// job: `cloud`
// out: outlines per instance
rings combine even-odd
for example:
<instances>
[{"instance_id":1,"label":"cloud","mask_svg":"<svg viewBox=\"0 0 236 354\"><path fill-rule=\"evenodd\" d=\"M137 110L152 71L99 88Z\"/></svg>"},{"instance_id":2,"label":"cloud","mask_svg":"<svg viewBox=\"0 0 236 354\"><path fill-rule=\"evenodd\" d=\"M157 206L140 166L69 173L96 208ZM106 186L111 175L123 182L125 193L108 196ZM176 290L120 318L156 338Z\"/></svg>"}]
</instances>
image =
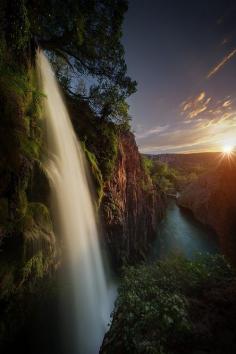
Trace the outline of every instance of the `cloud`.
<instances>
[{"instance_id":1,"label":"cloud","mask_svg":"<svg viewBox=\"0 0 236 354\"><path fill-rule=\"evenodd\" d=\"M185 129L180 126L181 129L171 131L167 134L154 138L150 139L146 139L142 142L138 141L140 148L141 152L146 153L176 152L186 152L215 151L220 151L225 142L230 141L234 144L236 144L236 123L233 125L229 125L221 122L221 124L212 125L206 126L193 126L189 129Z\"/></svg>"},{"instance_id":2,"label":"cloud","mask_svg":"<svg viewBox=\"0 0 236 354\"><path fill-rule=\"evenodd\" d=\"M136 138L141 152L146 153L180 152L184 153L208 151L221 151L223 145L228 144L236 145L236 107L233 99L229 95L219 98L210 97L207 91L203 90L182 102L179 107L180 110L178 115L180 119L168 124L162 126L160 125L154 126L149 129L145 130L143 126L137 131Z\"/></svg>"},{"instance_id":3,"label":"cloud","mask_svg":"<svg viewBox=\"0 0 236 354\"><path fill-rule=\"evenodd\" d=\"M225 100L227 101L223 102L222 107L230 107L232 103L232 100Z\"/></svg>"},{"instance_id":4,"label":"cloud","mask_svg":"<svg viewBox=\"0 0 236 354\"><path fill-rule=\"evenodd\" d=\"M195 109L189 113L189 118L193 118L197 116L201 113L205 111L207 108L207 106L205 105L201 107L200 107L196 109Z\"/></svg>"},{"instance_id":5,"label":"cloud","mask_svg":"<svg viewBox=\"0 0 236 354\"><path fill-rule=\"evenodd\" d=\"M164 125L166 126L157 126L145 131L138 133L135 134L137 139L147 138L148 137L152 135L156 135L162 132L163 132L168 129L169 125Z\"/></svg>"},{"instance_id":6,"label":"cloud","mask_svg":"<svg viewBox=\"0 0 236 354\"><path fill-rule=\"evenodd\" d=\"M236 49L233 50L227 55L222 59L222 61L217 64L208 74L206 78L208 79L214 75L229 61L236 53Z\"/></svg>"},{"instance_id":7,"label":"cloud","mask_svg":"<svg viewBox=\"0 0 236 354\"><path fill-rule=\"evenodd\" d=\"M137 138L137 141L141 152L146 153L177 152L186 152L215 151L220 151L225 143L230 142L230 144L236 145L236 111L226 113L223 115L214 119L191 119L187 125L185 120L181 122L177 122L169 126L161 132L155 133L145 137ZM153 127L152 131L155 131Z\"/></svg>"},{"instance_id":8,"label":"cloud","mask_svg":"<svg viewBox=\"0 0 236 354\"><path fill-rule=\"evenodd\" d=\"M197 98L196 101L199 102L200 102L205 98L206 94L205 92L201 92Z\"/></svg>"},{"instance_id":9,"label":"cloud","mask_svg":"<svg viewBox=\"0 0 236 354\"><path fill-rule=\"evenodd\" d=\"M215 100L215 99L207 95L206 91L202 91L202 92L194 97L191 97L183 102L180 106L181 110L181 115L185 117L186 124L193 119L197 119L212 120L221 118L222 116L226 116L226 114L233 110L233 102L229 95L224 98L219 100Z\"/></svg>"},{"instance_id":10,"label":"cloud","mask_svg":"<svg viewBox=\"0 0 236 354\"><path fill-rule=\"evenodd\" d=\"M200 114L208 109L208 105L211 100L211 97L206 97L206 92L202 91L196 97L192 98L192 97L182 103L180 107L181 107L181 114L186 116L187 119L191 119L198 116Z\"/></svg>"}]
</instances>

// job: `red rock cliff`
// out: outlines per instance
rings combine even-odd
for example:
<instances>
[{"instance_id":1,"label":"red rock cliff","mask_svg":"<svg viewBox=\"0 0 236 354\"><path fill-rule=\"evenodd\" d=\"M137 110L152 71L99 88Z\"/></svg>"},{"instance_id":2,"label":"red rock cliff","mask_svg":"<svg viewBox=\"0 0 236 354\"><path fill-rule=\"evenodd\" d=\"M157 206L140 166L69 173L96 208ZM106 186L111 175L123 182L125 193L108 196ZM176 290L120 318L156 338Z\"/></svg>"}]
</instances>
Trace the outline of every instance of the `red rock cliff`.
<instances>
[{"instance_id":1,"label":"red rock cliff","mask_svg":"<svg viewBox=\"0 0 236 354\"><path fill-rule=\"evenodd\" d=\"M164 207L164 203L153 186L150 177L146 175L142 163L134 137L132 133L126 133L121 135L119 139L117 164L112 177L105 185L104 190L105 194L102 207L107 233L107 242L116 266L119 266L127 261L131 263L144 258L148 250L149 241L155 237L158 222L161 218Z\"/></svg>"}]
</instances>

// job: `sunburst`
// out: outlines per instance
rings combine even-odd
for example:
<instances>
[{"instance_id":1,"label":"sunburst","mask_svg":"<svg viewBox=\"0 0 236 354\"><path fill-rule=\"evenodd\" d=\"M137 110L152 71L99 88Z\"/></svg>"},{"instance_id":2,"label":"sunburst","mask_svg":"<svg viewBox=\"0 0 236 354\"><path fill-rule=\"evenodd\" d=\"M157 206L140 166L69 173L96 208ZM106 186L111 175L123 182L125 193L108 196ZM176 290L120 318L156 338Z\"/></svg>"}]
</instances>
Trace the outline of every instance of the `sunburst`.
<instances>
[{"instance_id":1,"label":"sunburst","mask_svg":"<svg viewBox=\"0 0 236 354\"><path fill-rule=\"evenodd\" d=\"M233 151L234 147L235 146L229 145L224 145L223 148L223 153L227 155L231 155Z\"/></svg>"}]
</instances>

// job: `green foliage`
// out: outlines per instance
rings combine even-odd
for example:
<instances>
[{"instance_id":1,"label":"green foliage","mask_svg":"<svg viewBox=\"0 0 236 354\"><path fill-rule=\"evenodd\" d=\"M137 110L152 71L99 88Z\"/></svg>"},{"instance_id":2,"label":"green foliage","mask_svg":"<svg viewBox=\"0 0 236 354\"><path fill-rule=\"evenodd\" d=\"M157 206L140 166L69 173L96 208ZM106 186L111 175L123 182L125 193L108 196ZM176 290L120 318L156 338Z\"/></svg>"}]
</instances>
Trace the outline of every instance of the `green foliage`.
<instances>
[{"instance_id":1,"label":"green foliage","mask_svg":"<svg viewBox=\"0 0 236 354\"><path fill-rule=\"evenodd\" d=\"M57 74L60 81L69 93L76 97L83 98L89 101L91 106L102 119L113 120L124 123L128 123L128 105L124 100L136 90L136 82L132 81L127 75L127 69L124 56L124 49L121 42L123 17L127 9L127 0L97 0L99 1L87 0L69 1L69 3L62 0L58 0L56 4L52 1L41 0L28 2L27 7L29 21L32 36L36 37L41 47L47 50L50 58L55 65ZM86 88L82 94L75 89L75 77L78 80L85 76L86 79Z\"/></svg>"},{"instance_id":2,"label":"green foliage","mask_svg":"<svg viewBox=\"0 0 236 354\"><path fill-rule=\"evenodd\" d=\"M17 240L10 240L3 245L3 250L1 250L0 265L0 276L2 280L0 298L6 297L14 293L19 291L21 287L27 283L32 284L45 275L53 261L56 252L56 248L54 236L52 232L52 225L49 211L46 206L41 203L28 203L25 207L26 209L23 216L19 219L11 222L14 227L14 236Z\"/></svg>"},{"instance_id":3,"label":"green foliage","mask_svg":"<svg viewBox=\"0 0 236 354\"><path fill-rule=\"evenodd\" d=\"M89 163L89 165L91 170L97 196L97 202L98 206L100 205L103 195L103 179L102 174L98 166L98 163L95 155L87 149L85 143L81 143L82 148Z\"/></svg>"},{"instance_id":4,"label":"green foliage","mask_svg":"<svg viewBox=\"0 0 236 354\"><path fill-rule=\"evenodd\" d=\"M27 189L34 163L39 160L41 153L42 131L41 127L40 110L41 99L43 95L38 91L36 73L33 67L27 68L16 61L6 47L6 51L0 62L0 101L2 109L0 133L2 147L0 155L1 183L4 182L1 191L4 195L8 190L8 212L7 221L4 225L4 232L11 232L17 229L27 210Z\"/></svg>"},{"instance_id":5,"label":"green foliage","mask_svg":"<svg viewBox=\"0 0 236 354\"><path fill-rule=\"evenodd\" d=\"M141 157L142 165L146 174L151 176L153 169L153 161L145 156L143 156Z\"/></svg>"},{"instance_id":6,"label":"green foliage","mask_svg":"<svg viewBox=\"0 0 236 354\"><path fill-rule=\"evenodd\" d=\"M22 280L23 282L29 278L30 277L34 277L35 279L42 278L44 274L44 258L42 252L43 251L40 251L37 253L27 261L24 265L22 269Z\"/></svg>"},{"instance_id":7,"label":"green foliage","mask_svg":"<svg viewBox=\"0 0 236 354\"><path fill-rule=\"evenodd\" d=\"M118 125L122 126L123 129L129 130L130 126L130 117L128 113L129 107L128 103L125 100L126 96L119 95L119 91L117 87L102 87L102 89L99 85L95 85L90 88L90 101L91 105L96 113L101 119L105 120L109 119L110 120Z\"/></svg>"},{"instance_id":8,"label":"green foliage","mask_svg":"<svg viewBox=\"0 0 236 354\"><path fill-rule=\"evenodd\" d=\"M36 202L32 202L28 204L28 210L27 208L28 216L29 217L31 217L36 224L43 229L48 231L48 232L52 231L52 224L50 215L49 210L43 203ZM25 228L27 228L27 225L25 225Z\"/></svg>"},{"instance_id":9,"label":"green foliage","mask_svg":"<svg viewBox=\"0 0 236 354\"><path fill-rule=\"evenodd\" d=\"M174 169L169 167L168 164L155 160L143 155L142 158L142 163L146 174L150 176L153 182L153 183L157 188L159 190L165 193L175 187L177 178L177 173Z\"/></svg>"},{"instance_id":10,"label":"green foliage","mask_svg":"<svg viewBox=\"0 0 236 354\"><path fill-rule=\"evenodd\" d=\"M153 157L151 158L147 156L143 155L142 157L145 162L146 166L146 171L151 177L155 186L161 191L165 193L169 191L170 192L174 190L180 191L184 188L189 184L193 182L202 174L207 171L207 166L204 160L205 166L204 164L200 164L194 161L189 161L192 163L185 163L177 165L174 168L168 165L168 163L163 162L158 158Z\"/></svg>"},{"instance_id":11,"label":"green foliage","mask_svg":"<svg viewBox=\"0 0 236 354\"><path fill-rule=\"evenodd\" d=\"M129 125L128 106L124 99L136 91L136 83L128 77L123 46L121 42L123 17L128 8L126 0L80 0L76 1L72 0L66 2L61 0L54 1L50 0L30 1L8 1L4 0L0 6L0 48L6 46L9 52L9 58L14 57L14 61L27 67L30 61L35 55L33 46L38 44L46 50L56 69L56 73L61 83L68 93L80 99L86 99L97 115L103 119L116 121L125 125ZM85 78L86 86L82 93L76 90L76 81Z\"/></svg>"},{"instance_id":12,"label":"green foliage","mask_svg":"<svg viewBox=\"0 0 236 354\"><path fill-rule=\"evenodd\" d=\"M114 168L117 160L118 148L118 134L116 130L116 127L112 124L108 124L105 122L99 126L99 130L97 138L97 148L99 159L99 164L105 181L109 179L114 172ZM102 140L102 145L101 143Z\"/></svg>"},{"instance_id":13,"label":"green foliage","mask_svg":"<svg viewBox=\"0 0 236 354\"><path fill-rule=\"evenodd\" d=\"M167 162L160 161L160 156L152 156L151 158L153 162L153 176L157 171L159 175L164 176L164 183L167 187L179 191L183 190L188 185L197 180L199 176L214 168L215 164L215 156L210 153L209 154L205 153L201 154L192 154L182 155L170 156L168 161L168 155L166 158ZM158 184L162 185L163 180ZM165 160L165 157L162 159ZM155 179L155 175L153 178ZM165 181L166 179L169 181ZM158 183L158 177L157 180ZM169 187L168 186L169 182Z\"/></svg>"},{"instance_id":14,"label":"green foliage","mask_svg":"<svg viewBox=\"0 0 236 354\"><path fill-rule=\"evenodd\" d=\"M37 159L39 158L40 148L39 144L33 139L29 139L25 134L19 134L18 136L20 144L21 150L26 157L30 159Z\"/></svg>"},{"instance_id":15,"label":"green foliage","mask_svg":"<svg viewBox=\"0 0 236 354\"><path fill-rule=\"evenodd\" d=\"M192 296L197 297L206 288L211 288L222 282L227 282L235 277L235 272L222 256L218 255L212 256L208 255L204 256L199 255L192 261L179 257L170 259L166 261L159 261L154 264L135 267L129 267L124 269L124 273L119 290L119 294L115 310L114 319L107 339L108 347L103 353L118 353L119 351L123 353L153 353L158 354L171 353L175 353L174 349L177 342L180 346L186 343L192 343L190 338L194 335L192 322L189 312L189 300Z\"/></svg>"}]
</instances>

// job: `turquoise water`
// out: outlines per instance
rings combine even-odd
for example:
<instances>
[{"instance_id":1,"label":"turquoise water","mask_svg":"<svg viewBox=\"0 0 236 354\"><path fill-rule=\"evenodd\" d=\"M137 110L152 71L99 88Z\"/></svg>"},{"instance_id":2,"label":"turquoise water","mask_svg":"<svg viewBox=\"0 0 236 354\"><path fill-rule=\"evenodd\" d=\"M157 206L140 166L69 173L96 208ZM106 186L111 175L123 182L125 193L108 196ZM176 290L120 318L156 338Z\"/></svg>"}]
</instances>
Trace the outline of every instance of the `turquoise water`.
<instances>
[{"instance_id":1,"label":"turquoise water","mask_svg":"<svg viewBox=\"0 0 236 354\"><path fill-rule=\"evenodd\" d=\"M158 228L156 241L154 242L152 250L152 258L157 259L155 258L163 259L171 255L182 255L188 258L193 258L198 253L209 253L213 254L218 252L219 249L216 234L211 230L196 220L190 212L178 207L175 202L176 201L170 199L167 208L166 213Z\"/></svg>"}]
</instances>

